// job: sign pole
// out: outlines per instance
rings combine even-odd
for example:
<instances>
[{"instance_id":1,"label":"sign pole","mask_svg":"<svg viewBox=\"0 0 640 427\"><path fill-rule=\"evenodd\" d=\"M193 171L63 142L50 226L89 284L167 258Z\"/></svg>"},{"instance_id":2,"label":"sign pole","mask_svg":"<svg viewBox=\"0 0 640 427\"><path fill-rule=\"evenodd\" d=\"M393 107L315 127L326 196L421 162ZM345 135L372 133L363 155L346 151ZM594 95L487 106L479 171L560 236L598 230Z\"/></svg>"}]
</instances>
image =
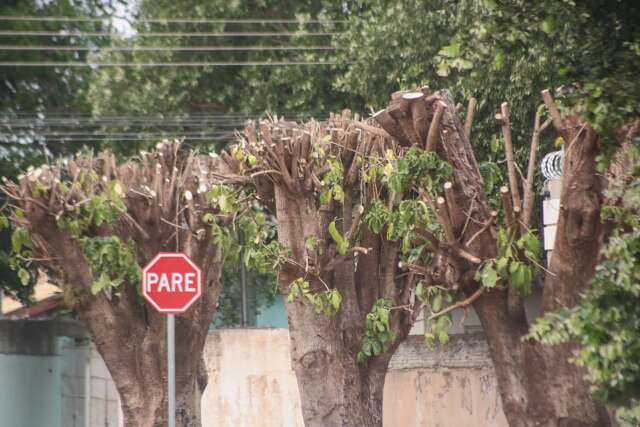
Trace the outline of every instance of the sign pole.
<instances>
[{"instance_id":1,"label":"sign pole","mask_svg":"<svg viewBox=\"0 0 640 427\"><path fill-rule=\"evenodd\" d=\"M175 427L176 418L175 417L176 412L175 407L175 314L167 314L167 354L168 370L167 374L168 382L168 427Z\"/></svg>"},{"instance_id":2,"label":"sign pole","mask_svg":"<svg viewBox=\"0 0 640 427\"><path fill-rule=\"evenodd\" d=\"M178 252L159 252L143 269L141 292L146 301L159 312L167 315L166 321L167 367L167 427L176 427L176 390L175 367L175 314L184 313L201 297L202 291L201 269L185 254Z\"/></svg>"}]
</instances>

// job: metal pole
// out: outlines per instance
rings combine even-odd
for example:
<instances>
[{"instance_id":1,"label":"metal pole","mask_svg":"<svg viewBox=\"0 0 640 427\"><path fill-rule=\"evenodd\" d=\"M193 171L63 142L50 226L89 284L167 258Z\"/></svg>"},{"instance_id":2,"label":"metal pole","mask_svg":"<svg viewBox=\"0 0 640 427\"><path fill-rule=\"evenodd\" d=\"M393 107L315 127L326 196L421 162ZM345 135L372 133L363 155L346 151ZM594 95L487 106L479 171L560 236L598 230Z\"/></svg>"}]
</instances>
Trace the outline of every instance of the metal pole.
<instances>
[{"instance_id":1,"label":"metal pole","mask_svg":"<svg viewBox=\"0 0 640 427\"><path fill-rule=\"evenodd\" d=\"M168 314L167 319L167 341L168 369L167 373L168 383L168 427L175 427L176 420L175 417L176 412L175 407L175 314Z\"/></svg>"},{"instance_id":2,"label":"metal pole","mask_svg":"<svg viewBox=\"0 0 640 427\"><path fill-rule=\"evenodd\" d=\"M247 287L246 268L244 262L242 261L244 258L244 250L242 250L240 256L241 261L240 264L240 273L241 295L241 327L248 327L248 296ZM244 246L244 237L241 231L239 236L240 244Z\"/></svg>"},{"instance_id":3,"label":"metal pole","mask_svg":"<svg viewBox=\"0 0 640 427\"><path fill-rule=\"evenodd\" d=\"M91 362L92 348L90 342L87 345L87 351L85 360L84 379L84 392L85 396L84 402L85 420L84 427L91 427Z\"/></svg>"},{"instance_id":4,"label":"metal pole","mask_svg":"<svg viewBox=\"0 0 640 427\"><path fill-rule=\"evenodd\" d=\"M245 267L244 262L241 261L240 266L241 293L241 327L248 327L248 299L247 290L246 271Z\"/></svg>"}]
</instances>

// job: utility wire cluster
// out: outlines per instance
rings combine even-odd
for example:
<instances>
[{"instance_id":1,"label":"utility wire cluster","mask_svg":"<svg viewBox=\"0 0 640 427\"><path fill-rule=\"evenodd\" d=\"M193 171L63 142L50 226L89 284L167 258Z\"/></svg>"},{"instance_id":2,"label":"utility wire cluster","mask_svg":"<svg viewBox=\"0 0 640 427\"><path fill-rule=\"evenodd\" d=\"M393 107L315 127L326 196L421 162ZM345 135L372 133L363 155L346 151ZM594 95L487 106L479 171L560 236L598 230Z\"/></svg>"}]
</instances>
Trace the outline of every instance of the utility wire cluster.
<instances>
[{"instance_id":1,"label":"utility wire cluster","mask_svg":"<svg viewBox=\"0 0 640 427\"><path fill-rule=\"evenodd\" d=\"M26 60L20 59L0 61L0 67L212 67L315 66L336 65L335 59L319 59L315 56L282 56L282 52L302 54L335 51L335 47L331 43L331 38L341 33L334 28L347 21L338 20L298 19L202 19L197 18L153 19L136 19L141 28L152 25L164 26L178 24L215 24L219 26L252 24L259 26L260 31L233 31L175 30L166 28L161 31L142 29L131 35L115 31L87 31L74 28L25 30L6 28L10 23L35 22L46 24L86 23L97 22L110 23L119 18L55 16L0 16L0 54L5 53L37 52L48 53L74 52L77 59L79 54L90 54L82 60L53 60L47 58ZM133 54L141 52L154 53L192 53L186 58L161 58L147 57L143 60L111 59L110 54L118 52ZM243 60L206 56L202 55L211 53L243 54ZM31 41L35 39L50 40L49 44L38 42L34 44L7 42L8 40ZM266 52L279 55L256 59L247 55ZM295 24L301 28L310 25L321 28L295 30L287 26ZM180 45L183 38L192 41L187 45ZM285 27L276 31L272 30L274 25ZM323 30L322 26L330 26L332 31ZM147 40L160 41L149 45ZM261 30L268 24L271 30ZM223 43L211 43L212 38Z\"/></svg>"},{"instance_id":2,"label":"utility wire cluster","mask_svg":"<svg viewBox=\"0 0 640 427\"><path fill-rule=\"evenodd\" d=\"M94 117L78 114L67 114L47 116L31 115L0 116L0 146L19 145L42 141L55 143L74 142L96 142L108 140L127 141L149 141L153 140L183 138L187 141L229 141L235 138L236 132L242 131L248 120L255 120L258 115L246 114L195 114L178 116L174 115L127 115ZM281 116L291 121L302 121L309 118L313 113L288 113Z\"/></svg>"}]
</instances>

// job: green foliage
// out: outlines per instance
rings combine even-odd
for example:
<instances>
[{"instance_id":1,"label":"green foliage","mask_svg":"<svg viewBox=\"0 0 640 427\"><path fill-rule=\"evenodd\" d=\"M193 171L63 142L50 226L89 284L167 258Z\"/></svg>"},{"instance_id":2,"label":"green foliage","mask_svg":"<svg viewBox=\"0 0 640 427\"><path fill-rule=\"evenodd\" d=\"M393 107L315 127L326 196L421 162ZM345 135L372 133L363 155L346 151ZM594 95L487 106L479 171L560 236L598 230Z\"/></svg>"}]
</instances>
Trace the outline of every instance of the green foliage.
<instances>
[{"instance_id":1,"label":"green foliage","mask_svg":"<svg viewBox=\"0 0 640 427\"><path fill-rule=\"evenodd\" d=\"M111 225L126 211L126 207L122 198L123 192L120 183L114 180L109 183L107 190L96 194L87 200L74 206L72 211L58 220L60 226L69 230L74 238L80 238L82 234L92 227L100 227L104 225ZM93 185L98 179L94 171L82 171L77 182L73 184L83 187L88 187ZM58 185L61 192L64 193L68 191L67 183L59 183Z\"/></svg>"},{"instance_id":2,"label":"green foliage","mask_svg":"<svg viewBox=\"0 0 640 427\"><path fill-rule=\"evenodd\" d=\"M640 30L636 24L640 18L640 6L633 0L619 0L611 2L599 0L569 1L550 1L531 2L526 0L486 2L480 16L466 33L457 33L454 43L461 43L460 55L475 64L493 62L493 69L507 68L509 62L520 57L526 57L537 66L549 70L540 77L551 78L564 85L561 90L566 106L578 106L597 130L605 133L618 127L625 121L637 117L640 112L639 90L636 80L637 70L640 65Z\"/></svg>"},{"instance_id":3,"label":"green foliage","mask_svg":"<svg viewBox=\"0 0 640 427\"><path fill-rule=\"evenodd\" d=\"M475 279L488 289L494 288L500 280L512 286L521 296L527 296L531 294L535 270L535 266L539 265L540 243L535 234L530 230L516 240L514 233L502 227L498 232L498 256L493 259L486 260L476 273ZM521 261L522 257L531 263Z\"/></svg>"},{"instance_id":4,"label":"green foliage","mask_svg":"<svg viewBox=\"0 0 640 427\"><path fill-rule=\"evenodd\" d=\"M365 320L365 332L363 337L361 350L357 354L357 362L365 362L369 357L373 357L387 351L395 337L395 333L391 330L389 322L393 305L393 301L389 299L379 299L373 305Z\"/></svg>"},{"instance_id":5,"label":"green foliage","mask_svg":"<svg viewBox=\"0 0 640 427\"><path fill-rule=\"evenodd\" d=\"M290 283L289 288L288 302L293 302L297 299L301 301L303 304L308 303L312 305L318 314L322 313L329 316L337 313L340 308L342 300L342 296L337 289L328 289L322 292L314 293L309 282L302 278L298 278Z\"/></svg>"},{"instance_id":6,"label":"green foliage","mask_svg":"<svg viewBox=\"0 0 640 427\"><path fill-rule=\"evenodd\" d=\"M38 274L34 271L33 264L30 258L32 254L32 246L31 235L27 229L23 227L18 227L13 229L11 236L11 251L7 261L8 267L15 272L20 284L24 287L30 287L34 285ZM21 215L18 212L17 216Z\"/></svg>"},{"instance_id":7,"label":"green foliage","mask_svg":"<svg viewBox=\"0 0 640 427\"><path fill-rule=\"evenodd\" d=\"M276 228L274 224L267 221L267 218L263 212L258 212L253 215L242 218L240 227L243 234L243 262L250 268L263 274L272 274L277 271L285 261L285 257L290 254L289 248L285 245L277 240L276 235Z\"/></svg>"},{"instance_id":8,"label":"green foliage","mask_svg":"<svg viewBox=\"0 0 640 427\"><path fill-rule=\"evenodd\" d=\"M433 151L429 152L425 151L418 147L413 146L401 157L394 163L392 172L388 178L388 185L391 190L399 193L407 191L415 187L423 189L434 195L441 189L444 182L452 178L453 170L450 164L442 159Z\"/></svg>"},{"instance_id":9,"label":"green foliage","mask_svg":"<svg viewBox=\"0 0 640 427\"><path fill-rule=\"evenodd\" d=\"M208 203L212 203L214 207L218 208L220 212L220 216L226 217L229 214L237 210L237 199L236 190L229 186L221 184L212 186L206 193L206 199Z\"/></svg>"},{"instance_id":10,"label":"green foliage","mask_svg":"<svg viewBox=\"0 0 640 427\"><path fill-rule=\"evenodd\" d=\"M138 288L141 278L141 270L137 262L134 241L124 243L118 236L109 236L83 237L78 239L92 272L94 279L90 289L91 293L95 295L102 291L107 292L110 296L113 291L117 291L125 284Z\"/></svg>"},{"instance_id":11,"label":"green foliage","mask_svg":"<svg viewBox=\"0 0 640 427\"><path fill-rule=\"evenodd\" d=\"M428 306L432 315L440 312L453 302L453 295L448 289L437 286L432 286L422 281L417 284L415 292L417 298ZM426 344L431 348L435 344L436 340L441 344L445 344L449 342L449 335L447 331L452 323L450 313L435 316L425 322L425 332L424 336Z\"/></svg>"},{"instance_id":12,"label":"green foliage","mask_svg":"<svg viewBox=\"0 0 640 427\"><path fill-rule=\"evenodd\" d=\"M104 67L92 72L88 94L95 114L182 114L211 112L246 113L259 115L265 112L308 114L338 110L348 106L355 107L361 105L358 99L343 91L332 89L333 80L346 69L347 65L289 65L283 66L119 68ZM344 7L337 2L310 0L269 0L258 2L187 0L143 0L137 3L137 17L141 19L182 18L213 19L255 19L259 17L299 20L301 23L266 23L257 24L235 23L199 24L175 27L147 22L134 21L133 25L136 31L197 31L224 32L326 32L341 31L342 24L328 21L334 18L344 19ZM332 50L273 50L264 50L216 52L172 52L162 51L114 52L104 53L93 60L109 62L260 62L314 62L336 60ZM115 46L156 46L181 47L197 45L207 46L219 44L219 37L178 37L148 38L141 37L114 41ZM223 45L242 47L274 47L274 37L234 37L224 39ZM291 36L279 40L286 46L303 48L313 45L330 45L328 37ZM222 129L216 123L204 122L203 127L184 129L206 133ZM124 144L116 140L113 144L129 150L135 144ZM319 19L326 22L312 24L303 22L309 19Z\"/></svg>"},{"instance_id":13,"label":"green foliage","mask_svg":"<svg viewBox=\"0 0 640 427\"><path fill-rule=\"evenodd\" d=\"M335 242L337 246L338 253L343 256L346 255L348 249L349 243L339 232L336 227L335 221L333 221L328 225L328 230L330 235Z\"/></svg>"},{"instance_id":14,"label":"green foliage","mask_svg":"<svg viewBox=\"0 0 640 427\"><path fill-rule=\"evenodd\" d=\"M637 424L640 419L640 338L638 333L640 326L640 231L635 230L627 233L615 232L604 251L604 260L598 267L590 288L577 307L546 315L537 321L532 328L529 336L549 344L555 344L572 340L580 345L574 362L587 369L587 378L592 385L592 390L597 397L606 402L627 408L626 417L633 417L633 423Z\"/></svg>"},{"instance_id":15,"label":"green foliage","mask_svg":"<svg viewBox=\"0 0 640 427\"><path fill-rule=\"evenodd\" d=\"M332 199L341 203L344 202L344 191L342 184L344 173L344 169L342 163L333 155L326 159L325 164L330 169L323 177L321 183L326 188L320 195L320 204L327 204Z\"/></svg>"},{"instance_id":16,"label":"green foliage","mask_svg":"<svg viewBox=\"0 0 640 427\"><path fill-rule=\"evenodd\" d=\"M382 231L383 227L391 222L392 216L391 212L384 203L380 199L376 199L372 204L367 213L363 219L365 223L374 233L378 234Z\"/></svg>"}]
</instances>

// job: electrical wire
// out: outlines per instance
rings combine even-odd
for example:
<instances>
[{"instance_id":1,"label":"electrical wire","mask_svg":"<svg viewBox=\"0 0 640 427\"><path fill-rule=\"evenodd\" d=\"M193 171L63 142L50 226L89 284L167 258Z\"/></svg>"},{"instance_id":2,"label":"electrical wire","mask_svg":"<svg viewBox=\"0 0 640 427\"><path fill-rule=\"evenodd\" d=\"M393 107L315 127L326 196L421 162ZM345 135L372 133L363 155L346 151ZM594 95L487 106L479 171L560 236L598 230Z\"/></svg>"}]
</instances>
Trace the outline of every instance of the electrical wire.
<instances>
[{"instance_id":1,"label":"electrical wire","mask_svg":"<svg viewBox=\"0 0 640 427\"><path fill-rule=\"evenodd\" d=\"M282 66L315 65L337 65L338 61L256 61L252 62L248 61L244 62L199 62L195 61L191 62L144 62L140 63L132 62L79 62L31 61L0 61L0 67L97 67L194 67L232 67L255 66ZM351 62L345 62L345 64L351 64Z\"/></svg>"},{"instance_id":2,"label":"electrical wire","mask_svg":"<svg viewBox=\"0 0 640 427\"><path fill-rule=\"evenodd\" d=\"M195 23L199 24L203 23L216 24L314 24L337 23L345 23L349 21L345 20L338 20L332 19L328 20L308 19L216 19L194 18L135 18L135 22L144 23L164 24L179 23ZM123 17L82 17L60 16L10 16L4 15L0 17L0 21L18 21L63 22L99 22L110 21L113 19L127 19Z\"/></svg>"},{"instance_id":3,"label":"electrical wire","mask_svg":"<svg viewBox=\"0 0 640 427\"><path fill-rule=\"evenodd\" d=\"M59 31L25 31L1 30L0 36L18 36L49 37L109 37L114 36L118 38L145 37L311 37L332 36L340 33L332 32L292 32L288 31L276 32L141 32L135 33L131 36L112 32L103 32L67 31L63 30Z\"/></svg>"},{"instance_id":4,"label":"electrical wire","mask_svg":"<svg viewBox=\"0 0 640 427\"><path fill-rule=\"evenodd\" d=\"M0 45L0 51L98 51L102 52L119 51L216 51L296 51L309 51L336 50L341 48L330 46L145 46L123 47L74 46L36 45Z\"/></svg>"}]
</instances>

